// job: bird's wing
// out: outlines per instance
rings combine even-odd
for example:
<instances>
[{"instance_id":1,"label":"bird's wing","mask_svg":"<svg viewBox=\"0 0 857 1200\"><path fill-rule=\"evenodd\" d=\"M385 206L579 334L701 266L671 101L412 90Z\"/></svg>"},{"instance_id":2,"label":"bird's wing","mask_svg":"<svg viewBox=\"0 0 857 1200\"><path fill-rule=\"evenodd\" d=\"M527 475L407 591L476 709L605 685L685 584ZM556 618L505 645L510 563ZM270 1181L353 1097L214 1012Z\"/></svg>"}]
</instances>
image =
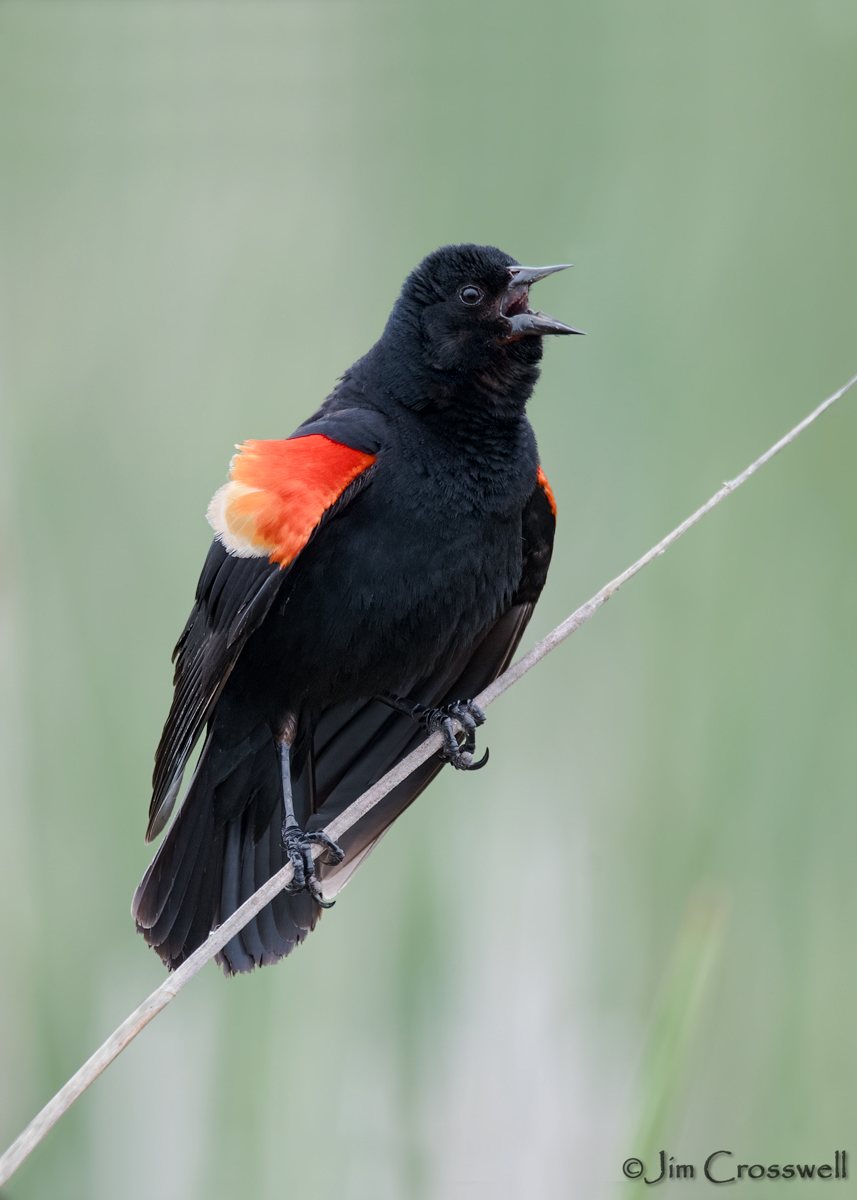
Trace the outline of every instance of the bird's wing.
<instances>
[{"instance_id":1,"label":"bird's wing","mask_svg":"<svg viewBox=\"0 0 857 1200\"><path fill-rule=\"evenodd\" d=\"M393 711L379 700L371 699L354 704L337 706L326 712L316 727L310 752L296 785L296 801L315 811L307 826L310 830L321 829L426 738L409 716ZM537 484L522 515L523 559L521 578L509 609L469 647L442 665L414 691L413 698L430 707L474 697L507 668L520 641L546 579L553 544L556 508L550 487L540 469ZM325 896L334 897L393 822L427 786L444 765L435 755L408 777L340 839L346 857L340 865L320 868Z\"/></svg>"},{"instance_id":2,"label":"bird's wing","mask_svg":"<svg viewBox=\"0 0 857 1200\"><path fill-rule=\"evenodd\" d=\"M216 534L197 586L194 606L175 650L174 697L156 754L147 842L163 830L176 800L186 762L249 636L264 620L292 563L323 524L342 509L369 480L384 438L380 415L361 409L345 409L322 414L287 439L244 442L232 460L229 481L215 494L207 514Z\"/></svg>"}]
</instances>

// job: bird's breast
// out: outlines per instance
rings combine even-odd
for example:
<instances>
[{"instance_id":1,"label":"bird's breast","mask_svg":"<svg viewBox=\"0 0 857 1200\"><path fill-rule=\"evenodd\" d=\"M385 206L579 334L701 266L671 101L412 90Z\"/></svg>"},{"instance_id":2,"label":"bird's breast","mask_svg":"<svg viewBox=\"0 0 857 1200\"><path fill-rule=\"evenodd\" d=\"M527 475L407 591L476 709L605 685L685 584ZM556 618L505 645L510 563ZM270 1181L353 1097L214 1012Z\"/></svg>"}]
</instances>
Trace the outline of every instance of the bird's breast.
<instances>
[{"instance_id":1,"label":"bird's breast","mask_svg":"<svg viewBox=\"0 0 857 1200\"><path fill-rule=\"evenodd\" d=\"M271 619L282 676L305 697L323 703L392 691L403 695L414 682L429 674L440 659L471 643L508 605L521 575L521 511L479 513L470 503L460 508L453 495L436 493L430 505L404 503L399 495L377 479L301 553ZM325 694L313 695L317 683Z\"/></svg>"}]
</instances>

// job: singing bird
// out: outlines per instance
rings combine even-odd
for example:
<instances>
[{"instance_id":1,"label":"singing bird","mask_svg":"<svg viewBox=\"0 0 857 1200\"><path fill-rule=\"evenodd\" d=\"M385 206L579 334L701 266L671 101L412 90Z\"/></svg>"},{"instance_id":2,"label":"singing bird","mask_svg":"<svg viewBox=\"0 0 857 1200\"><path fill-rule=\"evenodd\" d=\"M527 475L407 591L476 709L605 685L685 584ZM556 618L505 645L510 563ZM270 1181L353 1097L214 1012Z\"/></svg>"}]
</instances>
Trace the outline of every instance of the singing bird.
<instances>
[{"instance_id":1,"label":"singing bird","mask_svg":"<svg viewBox=\"0 0 857 1200\"><path fill-rule=\"evenodd\" d=\"M294 864L294 881L224 947L217 959L228 975L275 962L301 941L383 834L444 766L474 770L475 731L485 717L471 699L508 666L544 584L552 551L556 509L525 410L539 375L543 336L581 332L529 307L529 286L565 266L529 268L492 246L446 246L429 255L407 278L379 341L346 372L322 406L286 440L247 440L232 459L229 480L213 497L207 515L216 535L203 567L191 613L174 652L174 697L156 754L147 842L161 833L170 818L193 747L205 730L204 745L176 818L135 893L132 910L138 929L171 970L184 961L236 908L289 860ZM321 831L334 818L436 728L444 732L444 749L400 784L335 844ZM324 854L313 861L312 842L322 842Z\"/></svg>"}]
</instances>

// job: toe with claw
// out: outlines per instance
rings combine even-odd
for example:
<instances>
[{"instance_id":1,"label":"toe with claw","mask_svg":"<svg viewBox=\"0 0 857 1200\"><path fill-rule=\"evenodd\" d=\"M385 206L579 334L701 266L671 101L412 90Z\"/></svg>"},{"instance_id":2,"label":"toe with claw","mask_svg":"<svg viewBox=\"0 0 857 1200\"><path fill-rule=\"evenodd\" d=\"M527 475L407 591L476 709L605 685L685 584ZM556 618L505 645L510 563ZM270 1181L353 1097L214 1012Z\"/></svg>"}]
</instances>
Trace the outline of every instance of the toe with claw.
<instances>
[{"instance_id":1,"label":"toe with claw","mask_svg":"<svg viewBox=\"0 0 857 1200\"><path fill-rule=\"evenodd\" d=\"M442 755L454 768L462 770L478 770L486 764L489 756L488 749L478 762L473 761L476 729L485 722L485 715L481 708L471 700L455 702L438 708L426 708L414 714L430 734L441 730L444 741ZM464 740L460 745L456 736L455 725L457 719L464 731Z\"/></svg>"},{"instance_id":2,"label":"toe with claw","mask_svg":"<svg viewBox=\"0 0 857 1200\"><path fill-rule=\"evenodd\" d=\"M324 847L324 853L318 857L327 863L334 865L342 861L344 853L340 846L322 831L306 833L296 825L283 828L283 842L294 871L293 881L284 889L291 895L306 889L322 908L331 908L335 902L325 900L315 869L315 862L312 855L312 847L314 843Z\"/></svg>"}]
</instances>

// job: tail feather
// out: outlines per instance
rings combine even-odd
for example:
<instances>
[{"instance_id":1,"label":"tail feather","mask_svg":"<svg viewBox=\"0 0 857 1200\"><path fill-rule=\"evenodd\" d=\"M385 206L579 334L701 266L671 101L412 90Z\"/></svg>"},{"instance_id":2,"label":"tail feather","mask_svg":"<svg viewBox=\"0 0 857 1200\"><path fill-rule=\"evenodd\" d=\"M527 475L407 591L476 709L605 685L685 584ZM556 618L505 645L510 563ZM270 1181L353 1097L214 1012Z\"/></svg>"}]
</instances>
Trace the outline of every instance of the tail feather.
<instances>
[{"instance_id":1,"label":"tail feather","mask_svg":"<svg viewBox=\"0 0 857 1200\"><path fill-rule=\"evenodd\" d=\"M281 835L283 805L278 774L269 770L270 742L264 752L254 750L223 780L208 770L205 748L178 815L137 890L131 909L139 930L171 970L179 965L229 916L286 862ZM222 948L216 959L227 974L252 970L255 966L272 963L290 952L315 925L321 910L307 893L291 896L282 892ZM224 812L236 813L228 819L216 819Z\"/></svg>"},{"instance_id":2,"label":"tail feather","mask_svg":"<svg viewBox=\"0 0 857 1200\"><path fill-rule=\"evenodd\" d=\"M208 840L205 828L205 814L200 813L196 820L189 820L190 806L183 805L167 837L149 867L135 894L131 911L138 924L150 930L158 929L157 937L167 934L175 921L178 903L185 894L190 876L198 861L203 842ZM189 794L194 790L192 782Z\"/></svg>"},{"instance_id":3,"label":"tail feather","mask_svg":"<svg viewBox=\"0 0 857 1200\"><path fill-rule=\"evenodd\" d=\"M214 829L213 822L207 820L201 823L204 834L198 848L194 870L184 894L176 897L177 910L176 918L164 943L173 964L183 961L208 935L211 929L218 921L222 865L223 830Z\"/></svg>"},{"instance_id":4,"label":"tail feather","mask_svg":"<svg viewBox=\"0 0 857 1200\"><path fill-rule=\"evenodd\" d=\"M272 905L267 906L259 915L256 922L256 928L262 952L261 964L266 965L286 953L286 947L276 927ZM278 867L272 852L272 827L269 824L256 845L256 858L255 879L265 880L275 874Z\"/></svg>"},{"instance_id":5,"label":"tail feather","mask_svg":"<svg viewBox=\"0 0 857 1200\"><path fill-rule=\"evenodd\" d=\"M224 916L233 913L240 905L241 822L239 818L229 823L223 865L221 911ZM217 957L223 967L234 973L251 970L253 963L244 946L240 933L237 933L226 945Z\"/></svg>"},{"instance_id":6,"label":"tail feather","mask_svg":"<svg viewBox=\"0 0 857 1200\"><path fill-rule=\"evenodd\" d=\"M241 838L240 857L240 884L239 900L242 904L255 890L257 846L253 845L252 838L248 837L245 829ZM245 925L238 935L249 958L255 963L261 963L265 955L265 950L258 932L258 918Z\"/></svg>"},{"instance_id":7,"label":"tail feather","mask_svg":"<svg viewBox=\"0 0 857 1200\"><path fill-rule=\"evenodd\" d=\"M213 822L209 819L186 820L177 837L175 849L170 856L170 865L167 877L172 883L157 922L151 927L153 935L161 945L170 946L170 957L184 944L200 894L204 875L214 849Z\"/></svg>"}]
</instances>

